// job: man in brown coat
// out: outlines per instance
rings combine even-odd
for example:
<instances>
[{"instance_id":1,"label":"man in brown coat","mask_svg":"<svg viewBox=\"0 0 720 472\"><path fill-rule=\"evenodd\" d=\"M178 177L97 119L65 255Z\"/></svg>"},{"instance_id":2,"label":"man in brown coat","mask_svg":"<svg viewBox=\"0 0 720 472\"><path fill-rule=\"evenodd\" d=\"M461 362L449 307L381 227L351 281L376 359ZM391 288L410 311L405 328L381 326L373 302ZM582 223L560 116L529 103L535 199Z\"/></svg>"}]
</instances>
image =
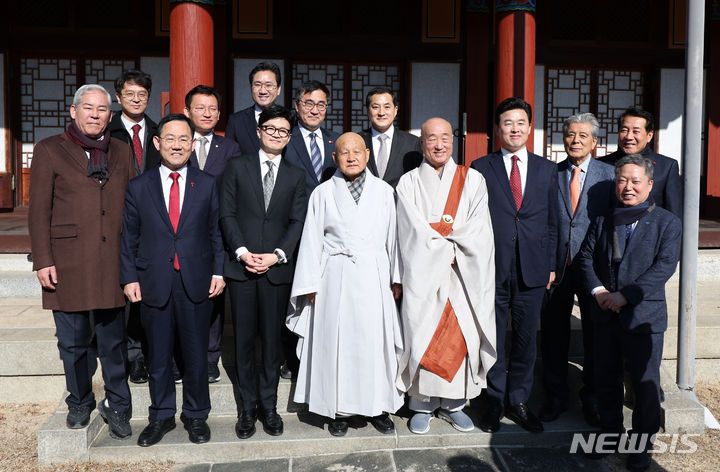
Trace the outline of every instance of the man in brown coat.
<instances>
[{"instance_id":1,"label":"man in brown coat","mask_svg":"<svg viewBox=\"0 0 720 472\"><path fill-rule=\"evenodd\" d=\"M96 333L106 396L97 409L108 423L111 436L118 439L130 436L131 399L127 381L123 313L125 301L119 281L119 249L126 184L135 174L130 146L110 136L108 125L111 115L111 96L100 85L84 85L77 90L70 108L71 122L66 132L40 141L34 148L28 220L34 269L42 286L43 308L53 310L59 349L66 377L68 413L66 423L69 428L75 429L87 426L95 402L88 365L88 351L93 329Z\"/></svg>"}]
</instances>

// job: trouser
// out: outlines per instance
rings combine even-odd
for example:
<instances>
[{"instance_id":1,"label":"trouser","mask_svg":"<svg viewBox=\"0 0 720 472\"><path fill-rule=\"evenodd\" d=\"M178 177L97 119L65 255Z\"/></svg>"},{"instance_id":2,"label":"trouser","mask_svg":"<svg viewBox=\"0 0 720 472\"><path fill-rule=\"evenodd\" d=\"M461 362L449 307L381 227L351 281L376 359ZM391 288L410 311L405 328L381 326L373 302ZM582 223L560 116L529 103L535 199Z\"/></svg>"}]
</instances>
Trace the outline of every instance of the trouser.
<instances>
[{"instance_id":1,"label":"trouser","mask_svg":"<svg viewBox=\"0 0 720 472\"><path fill-rule=\"evenodd\" d=\"M144 359L144 349L146 345L145 336L140 317L140 302L133 303L128 302L125 307L125 320L127 344L127 359L131 363L139 359Z\"/></svg>"},{"instance_id":2,"label":"trouser","mask_svg":"<svg viewBox=\"0 0 720 472\"><path fill-rule=\"evenodd\" d=\"M207 363L217 364L222 354L221 347L223 335L223 327L225 319L225 292L224 292L214 298L212 302L212 309L210 321L209 336L207 358Z\"/></svg>"},{"instance_id":3,"label":"trouser","mask_svg":"<svg viewBox=\"0 0 720 472\"><path fill-rule=\"evenodd\" d=\"M411 410L419 413L431 413L440 408L447 410L452 412L462 410L467 403L467 399L450 399L439 397L429 397L428 401L412 396L410 396L409 407Z\"/></svg>"}]
</instances>

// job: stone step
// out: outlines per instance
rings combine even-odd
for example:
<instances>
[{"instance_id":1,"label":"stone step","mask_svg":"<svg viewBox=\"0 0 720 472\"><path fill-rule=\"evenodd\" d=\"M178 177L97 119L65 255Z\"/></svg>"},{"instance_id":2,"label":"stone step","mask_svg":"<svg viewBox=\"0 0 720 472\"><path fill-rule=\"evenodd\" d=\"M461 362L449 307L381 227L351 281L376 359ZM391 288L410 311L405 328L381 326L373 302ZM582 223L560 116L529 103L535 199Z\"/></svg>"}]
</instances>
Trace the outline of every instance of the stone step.
<instances>
[{"instance_id":1,"label":"stone step","mask_svg":"<svg viewBox=\"0 0 720 472\"><path fill-rule=\"evenodd\" d=\"M32 262L28 261L28 254L0 254L0 298L13 297L39 297L41 294L41 288L36 276L32 269Z\"/></svg>"}]
</instances>

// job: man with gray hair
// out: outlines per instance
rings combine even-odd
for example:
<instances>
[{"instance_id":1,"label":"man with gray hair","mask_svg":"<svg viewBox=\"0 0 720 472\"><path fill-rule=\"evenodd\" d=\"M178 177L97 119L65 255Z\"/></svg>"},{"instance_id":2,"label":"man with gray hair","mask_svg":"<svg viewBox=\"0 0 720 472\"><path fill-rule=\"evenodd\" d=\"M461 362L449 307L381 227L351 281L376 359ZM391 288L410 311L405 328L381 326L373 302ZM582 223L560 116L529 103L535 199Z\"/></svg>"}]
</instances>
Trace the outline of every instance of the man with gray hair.
<instances>
[{"instance_id":1,"label":"man with gray hair","mask_svg":"<svg viewBox=\"0 0 720 472\"><path fill-rule=\"evenodd\" d=\"M124 315L125 300L119 281L120 238L127 182L136 175L131 149L127 144L111 136L108 126L111 116L111 96L102 86L92 84L79 87L70 108L71 123L65 132L42 140L34 147L28 220L34 269L42 287L43 308L53 310L59 349L66 378L68 414L66 420L67 428L76 429L86 427L96 403L92 389L88 353L93 331L96 335L106 397L98 406L99 413L108 422L110 437L121 439L130 436L131 400L125 365L127 354L124 338Z\"/></svg>"},{"instance_id":2,"label":"man with gray hair","mask_svg":"<svg viewBox=\"0 0 720 472\"><path fill-rule=\"evenodd\" d=\"M613 189L613 167L591 157L599 135L599 123L592 113L581 113L569 116L563 124L563 138L567 159L558 164L558 212L559 216L556 278L549 292L549 298L541 313L541 349L544 377L545 403L540 413L540 421L553 421L566 409L569 395L567 382L568 366L568 355L574 299L577 294L580 309L583 337L584 356L582 377L583 383L580 396L586 421L593 426L597 425L597 405L593 380L592 337L592 324L590 318L592 297L582 291L577 266L573 263L592 220L599 215L608 213L615 204Z\"/></svg>"}]
</instances>

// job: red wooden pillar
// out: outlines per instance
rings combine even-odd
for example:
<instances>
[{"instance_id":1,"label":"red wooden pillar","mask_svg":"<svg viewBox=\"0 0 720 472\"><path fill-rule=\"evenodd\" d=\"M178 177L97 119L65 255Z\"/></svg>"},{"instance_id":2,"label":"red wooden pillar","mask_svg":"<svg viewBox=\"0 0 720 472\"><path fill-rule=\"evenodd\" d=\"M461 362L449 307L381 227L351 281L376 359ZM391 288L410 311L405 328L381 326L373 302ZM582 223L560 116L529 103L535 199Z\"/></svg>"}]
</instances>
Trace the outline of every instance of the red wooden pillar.
<instances>
[{"instance_id":1,"label":"red wooden pillar","mask_svg":"<svg viewBox=\"0 0 720 472\"><path fill-rule=\"evenodd\" d=\"M707 170L706 175L707 189L705 199L705 207L704 216L720 217L720 91L717 87L707 86L707 108L708 118L707 141ZM708 69L708 77L707 84L717 84L720 80L720 13L714 8L709 27L709 45L710 65ZM713 7L720 2L713 1Z\"/></svg>"},{"instance_id":2,"label":"red wooden pillar","mask_svg":"<svg viewBox=\"0 0 720 472\"><path fill-rule=\"evenodd\" d=\"M213 60L213 20L208 8L192 2L177 0L171 0L172 5L170 15L170 113L181 113L184 107L184 96L190 89L199 84L214 86L213 73L214 69Z\"/></svg>"},{"instance_id":3,"label":"red wooden pillar","mask_svg":"<svg viewBox=\"0 0 720 472\"><path fill-rule=\"evenodd\" d=\"M508 0L496 0L496 48L495 105L499 104L503 100L512 96L521 97L534 108L535 94L535 35L536 27L534 14L535 10L534 2L524 2ZM533 151L533 132L532 128L527 144L528 150ZM533 114L543 111L533 109Z\"/></svg>"},{"instance_id":4,"label":"red wooden pillar","mask_svg":"<svg viewBox=\"0 0 720 472\"><path fill-rule=\"evenodd\" d=\"M489 150L488 138L492 131L492 124L489 119L492 112L490 101L490 74L489 70L492 33L492 19L489 8L485 2L469 2L466 12L466 93L467 133L465 141L465 164L469 165L474 160L487 154Z\"/></svg>"}]
</instances>

